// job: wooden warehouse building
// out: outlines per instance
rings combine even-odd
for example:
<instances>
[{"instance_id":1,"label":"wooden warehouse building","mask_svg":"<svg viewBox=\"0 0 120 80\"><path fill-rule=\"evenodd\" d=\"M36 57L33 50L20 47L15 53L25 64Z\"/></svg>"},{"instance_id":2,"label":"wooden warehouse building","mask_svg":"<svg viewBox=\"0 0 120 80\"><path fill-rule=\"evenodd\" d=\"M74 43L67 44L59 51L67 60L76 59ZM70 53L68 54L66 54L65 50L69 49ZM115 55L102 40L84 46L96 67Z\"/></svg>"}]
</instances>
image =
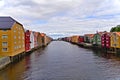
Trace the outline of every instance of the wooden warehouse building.
<instances>
[{"instance_id":1,"label":"wooden warehouse building","mask_svg":"<svg viewBox=\"0 0 120 80\"><path fill-rule=\"evenodd\" d=\"M21 53L25 51L25 48L24 43L25 45L24 30L23 25L18 22L12 18L10 17L0 17L0 39L1 37L0 42L0 56L14 56L19 54L20 53Z\"/></svg>"}]
</instances>

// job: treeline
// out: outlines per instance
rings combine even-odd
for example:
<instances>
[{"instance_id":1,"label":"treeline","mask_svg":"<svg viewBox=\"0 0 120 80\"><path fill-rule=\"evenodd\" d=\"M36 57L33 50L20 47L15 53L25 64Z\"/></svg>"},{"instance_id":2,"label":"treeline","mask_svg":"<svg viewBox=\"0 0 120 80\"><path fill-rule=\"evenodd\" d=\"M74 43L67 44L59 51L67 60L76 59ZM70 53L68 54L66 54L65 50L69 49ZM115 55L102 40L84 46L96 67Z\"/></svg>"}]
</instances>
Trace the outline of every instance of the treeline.
<instances>
[{"instance_id":1,"label":"treeline","mask_svg":"<svg viewBox=\"0 0 120 80\"><path fill-rule=\"evenodd\" d=\"M112 27L110 31L111 32L120 32L120 25L115 26L117 27Z\"/></svg>"}]
</instances>

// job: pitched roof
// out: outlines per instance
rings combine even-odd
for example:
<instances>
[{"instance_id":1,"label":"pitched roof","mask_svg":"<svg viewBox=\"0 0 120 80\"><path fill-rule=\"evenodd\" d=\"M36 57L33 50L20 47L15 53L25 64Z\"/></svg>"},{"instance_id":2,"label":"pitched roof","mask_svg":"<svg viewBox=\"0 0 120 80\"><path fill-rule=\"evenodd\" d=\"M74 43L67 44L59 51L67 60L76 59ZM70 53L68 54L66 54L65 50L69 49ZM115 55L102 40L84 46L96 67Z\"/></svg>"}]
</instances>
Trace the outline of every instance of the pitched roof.
<instances>
[{"instance_id":1,"label":"pitched roof","mask_svg":"<svg viewBox=\"0 0 120 80\"><path fill-rule=\"evenodd\" d=\"M79 37L79 35L72 35L74 36L70 36L73 37Z\"/></svg>"},{"instance_id":2,"label":"pitched roof","mask_svg":"<svg viewBox=\"0 0 120 80\"><path fill-rule=\"evenodd\" d=\"M43 33L39 33L42 35L40 36L45 36L47 34Z\"/></svg>"},{"instance_id":3,"label":"pitched roof","mask_svg":"<svg viewBox=\"0 0 120 80\"><path fill-rule=\"evenodd\" d=\"M39 32L35 32L35 34L37 37L40 33Z\"/></svg>"},{"instance_id":4,"label":"pitched roof","mask_svg":"<svg viewBox=\"0 0 120 80\"><path fill-rule=\"evenodd\" d=\"M86 34L83 36L90 36L88 37L93 38L94 34Z\"/></svg>"},{"instance_id":5,"label":"pitched roof","mask_svg":"<svg viewBox=\"0 0 120 80\"><path fill-rule=\"evenodd\" d=\"M104 32L99 32L96 34L100 34L98 35L102 36L102 34L106 33Z\"/></svg>"},{"instance_id":6,"label":"pitched roof","mask_svg":"<svg viewBox=\"0 0 120 80\"><path fill-rule=\"evenodd\" d=\"M115 33L120 36L120 32L113 32Z\"/></svg>"},{"instance_id":7,"label":"pitched roof","mask_svg":"<svg viewBox=\"0 0 120 80\"><path fill-rule=\"evenodd\" d=\"M11 28L14 24L15 22L21 25L23 24L21 24L12 18L10 17L0 17L0 29L11 29Z\"/></svg>"},{"instance_id":8,"label":"pitched roof","mask_svg":"<svg viewBox=\"0 0 120 80\"><path fill-rule=\"evenodd\" d=\"M104 34L106 34L110 36L111 36L111 32L105 32L101 35L104 36Z\"/></svg>"}]
</instances>

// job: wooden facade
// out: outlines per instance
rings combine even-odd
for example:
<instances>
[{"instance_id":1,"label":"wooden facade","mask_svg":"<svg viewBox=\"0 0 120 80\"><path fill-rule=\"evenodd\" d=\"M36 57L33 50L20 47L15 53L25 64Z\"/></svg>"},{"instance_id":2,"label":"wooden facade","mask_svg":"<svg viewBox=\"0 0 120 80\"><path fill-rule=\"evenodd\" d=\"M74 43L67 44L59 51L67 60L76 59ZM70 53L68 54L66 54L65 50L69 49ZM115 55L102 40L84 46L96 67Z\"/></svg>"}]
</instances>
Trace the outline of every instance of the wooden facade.
<instances>
[{"instance_id":1,"label":"wooden facade","mask_svg":"<svg viewBox=\"0 0 120 80\"><path fill-rule=\"evenodd\" d=\"M84 41L84 36L79 36L78 41L78 43L83 43Z\"/></svg>"},{"instance_id":2,"label":"wooden facade","mask_svg":"<svg viewBox=\"0 0 120 80\"><path fill-rule=\"evenodd\" d=\"M14 56L25 51L25 46L24 43L25 45L25 40L24 35L25 37L23 25L18 22L12 18L10 17L0 17L0 38L1 36L0 43L0 50L1 48L0 52L0 56Z\"/></svg>"},{"instance_id":3,"label":"wooden facade","mask_svg":"<svg viewBox=\"0 0 120 80\"><path fill-rule=\"evenodd\" d=\"M120 48L120 32L115 32L111 33L111 47L114 48Z\"/></svg>"},{"instance_id":4,"label":"wooden facade","mask_svg":"<svg viewBox=\"0 0 120 80\"><path fill-rule=\"evenodd\" d=\"M40 47L42 46L42 37L40 33L39 32L35 33L37 34L37 46Z\"/></svg>"},{"instance_id":5,"label":"wooden facade","mask_svg":"<svg viewBox=\"0 0 120 80\"><path fill-rule=\"evenodd\" d=\"M33 49L34 47L34 32L32 31L30 31L30 48Z\"/></svg>"},{"instance_id":6,"label":"wooden facade","mask_svg":"<svg viewBox=\"0 0 120 80\"><path fill-rule=\"evenodd\" d=\"M101 39L102 48L110 48L111 46L110 47L111 42L110 38L111 40L111 34L107 32L106 32L102 34Z\"/></svg>"},{"instance_id":7,"label":"wooden facade","mask_svg":"<svg viewBox=\"0 0 120 80\"><path fill-rule=\"evenodd\" d=\"M78 43L78 38L80 37L75 35L71 37L71 42L74 43Z\"/></svg>"},{"instance_id":8,"label":"wooden facade","mask_svg":"<svg viewBox=\"0 0 120 80\"><path fill-rule=\"evenodd\" d=\"M84 42L87 43L92 43L93 42L93 38L94 34L85 34L84 37Z\"/></svg>"},{"instance_id":9,"label":"wooden facade","mask_svg":"<svg viewBox=\"0 0 120 80\"><path fill-rule=\"evenodd\" d=\"M30 43L31 43L30 40L30 32L31 31L27 30L25 32L25 51L27 52L31 50Z\"/></svg>"},{"instance_id":10,"label":"wooden facade","mask_svg":"<svg viewBox=\"0 0 120 80\"><path fill-rule=\"evenodd\" d=\"M100 46L101 48L101 37L104 32L96 32L98 33L94 34L93 39L93 43L92 41L93 46Z\"/></svg>"}]
</instances>

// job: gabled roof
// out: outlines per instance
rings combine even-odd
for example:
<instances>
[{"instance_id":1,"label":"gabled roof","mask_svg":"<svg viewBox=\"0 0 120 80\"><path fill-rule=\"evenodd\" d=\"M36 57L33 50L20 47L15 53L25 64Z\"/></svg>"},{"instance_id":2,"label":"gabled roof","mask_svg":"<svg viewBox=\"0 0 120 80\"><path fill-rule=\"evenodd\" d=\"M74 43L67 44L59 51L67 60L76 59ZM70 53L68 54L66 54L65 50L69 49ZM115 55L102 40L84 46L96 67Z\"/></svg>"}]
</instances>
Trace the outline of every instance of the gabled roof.
<instances>
[{"instance_id":1,"label":"gabled roof","mask_svg":"<svg viewBox=\"0 0 120 80\"><path fill-rule=\"evenodd\" d=\"M94 34L86 34L83 36L90 36L88 37L93 38Z\"/></svg>"},{"instance_id":2,"label":"gabled roof","mask_svg":"<svg viewBox=\"0 0 120 80\"><path fill-rule=\"evenodd\" d=\"M111 32L105 32L101 35L103 36L105 34L109 35L110 36L111 36Z\"/></svg>"},{"instance_id":3,"label":"gabled roof","mask_svg":"<svg viewBox=\"0 0 120 80\"><path fill-rule=\"evenodd\" d=\"M25 32L30 32L30 30L25 29Z\"/></svg>"},{"instance_id":4,"label":"gabled roof","mask_svg":"<svg viewBox=\"0 0 120 80\"><path fill-rule=\"evenodd\" d=\"M98 33L101 37L102 35L103 34L106 32L97 32L97 35Z\"/></svg>"},{"instance_id":5,"label":"gabled roof","mask_svg":"<svg viewBox=\"0 0 120 80\"><path fill-rule=\"evenodd\" d=\"M45 36L47 34L43 33L39 33L42 35L40 36Z\"/></svg>"},{"instance_id":6,"label":"gabled roof","mask_svg":"<svg viewBox=\"0 0 120 80\"><path fill-rule=\"evenodd\" d=\"M74 35L71 37L79 37L79 35Z\"/></svg>"},{"instance_id":7,"label":"gabled roof","mask_svg":"<svg viewBox=\"0 0 120 80\"><path fill-rule=\"evenodd\" d=\"M0 17L0 29L11 29L11 27L15 24L13 23L17 23L21 25L23 24L21 24L12 18L10 17Z\"/></svg>"},{"instance_id":8,"label":"gabled roof","mask_svg":"<svg viewBox=\"0 0 120 80\"><path fill-rule=\"evenodd\" d=\"M30 34L34 32L30 30L29 30Z\"/></svg>"},{"instance_id":9,"label":"gabled roof","mask_svg":"<svg viewBox=\"0 0 120 80\"><path fill-rule=\"evenodd\" d=\"M37 37L40 33L39 32L35 32L35 34Z\"/></svg>"},{"instance_id":10,"label":"gabled roof","mask_svg":"<svg viewBox=\"0 0 120 80\"><path fill-rule=\"evenodd\" d=\"M117 34L119 36L120 36L120 32L113 32L114 35L114 33Z\"/></svg>"}]
</instances>

